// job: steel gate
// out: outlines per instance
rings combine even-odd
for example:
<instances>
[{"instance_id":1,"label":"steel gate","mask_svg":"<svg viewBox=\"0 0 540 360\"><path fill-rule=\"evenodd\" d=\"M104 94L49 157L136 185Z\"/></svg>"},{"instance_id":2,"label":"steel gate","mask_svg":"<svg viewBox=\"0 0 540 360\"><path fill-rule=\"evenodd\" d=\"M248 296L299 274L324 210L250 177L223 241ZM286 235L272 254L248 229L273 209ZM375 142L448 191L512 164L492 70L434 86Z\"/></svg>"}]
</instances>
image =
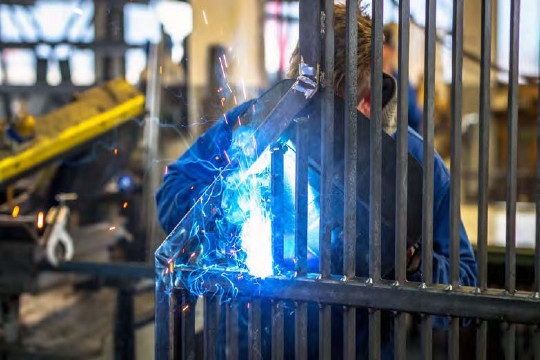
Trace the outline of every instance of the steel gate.
<instances>
[{"instance_id":1,"label":"steel gate","mask_svg":"<svg viewBox=\"0 0 540 360\"><path fill-rule=\"evenodd\" d=\"M297 126L295 246L295 273L272 276L258 281L237 276L234 285L235 296L222 306L220 296L213 296L228 286L229 280L218 275L227 270L207 268L202 271L178 260L180 255L192 251L185 243L186 227L178 226L156 253L156 359L195 359L195 298L180 280L197 273L199 287L204 290L204 359L213 359L223 356L236 360L239 355L239 339L245 335L239 330L239 303L247 304L248 319L247 326L249 359L261 358L261 301L271 301L271 358L284 358L284 304L294 301L294 351L296 359L306 359L308 355L308 327L307 302L319 304L318 347L320 359L332 359L332 306L343 306L343 356L348 360L356 357L356 308L369 309L369 358L381 358L381 310L394 313L394 352L396 360L406 357L405 314L412 313L421 314L422 357L428 359L432 358L432 316L440 316L450 318L448 358L460 358L459 346L460 318L476 318L476 356L481 359L486 359L487 320L506 322L505 349L507 359L515 358L516 324L540 325L540 216L536 215L535 292L516 292L516 258L515 241L516 227L518 91L518 49L520 0L511 0L510 57L509 89L506 254L505 289L487 289L487 198L490 104L491 33L492 4L490 0L482 0L480 115L480 146L477 261L478 281L476 288L459 286L459 259L460 184L463 32L463 0L453 0L452 63L451 202L450 284L432 284L433 238L434 128L435 28L436 0L426 0L423 171L422 265L423 283L409 282L406 278L407 189L407 95L409 59L409 0L399 0L399 61L396 187L395 281L383 280L381 276L381 251L382 75L382 52L383 40L382 1L372 1L372 20L371 119L370 123L369 278L355 277L356 261L357 166L356 159L358 154L356 109L357 73L357 0L347 0L347 51L345 155L343 277L331 273L330 219L332 210L332 155L334 127L334 89L332 85L334 62L334 0L300 0L300 51L303 61L299 78L274 109L268 113L255 134L261 148L271 147L279 135L317 91L321 95L322 110L321 197L319 252L319 273L307 273L307 193L308 154L305 142L309 135L303 126ZM276 146L272 154L272 209L279 205L280 177L283 170L283 155ZM283 234L278 231L279 219L273 218L272 251L274 264L283 259ZM535 327L535 356L540 358L540 331ZM220 324L225 321L224 338L220 338ZM219 349L220 340L226 343L226 353ZM537 210L540 203L540 193L537 192ZM537 131L540 137L540 114ZM540 162L537 167L540 179Z\"/></svg>"}]
</instances>

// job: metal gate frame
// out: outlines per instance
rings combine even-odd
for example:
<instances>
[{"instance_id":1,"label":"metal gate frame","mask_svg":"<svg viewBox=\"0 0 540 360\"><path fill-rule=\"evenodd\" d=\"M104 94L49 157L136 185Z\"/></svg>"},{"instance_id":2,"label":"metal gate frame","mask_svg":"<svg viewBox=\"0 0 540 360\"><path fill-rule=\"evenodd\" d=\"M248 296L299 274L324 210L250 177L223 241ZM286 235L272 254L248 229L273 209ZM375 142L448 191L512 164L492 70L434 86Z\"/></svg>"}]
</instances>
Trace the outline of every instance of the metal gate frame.
<instances>
[{"instance_id":1,"label":"metal gate frame","mask_svg":"<svg viewBox=\"0 0 540 360\"><path fill-rule=\"evenodd\" d=\"M372 0L372 43L370 149L370 252L369 277L365 279L355 277L356 202L357 106L357 0L347 0L347 27L345 165L345 212L343 277L332 276L330 268L331 249L330 224L332 207L331 178L334 125L334 89L332 85L334 62L334 0L300 0L300 51L304 63L298 80L315 85L314 91L323 92L321 172L320 267L318 274L307 274L307 203L301 200L307 196L307 157L305 145L301 140L297 145L296 186L296 237L295 242L296 272L290 276L273 276L257 282L239 279L235 284L239 296L249 299L249 359L261 359L261 298L272 299L272 359L283 359L284 338L283 303L290 300L295 302L295 359L307 359L307 302L320 304L319 359L331 359L331 305L343 305L344 318L343 351L346 360L356 357L356 307L369 309L369 358L378 360L381 355L381 310L395 313L395 359L404 359L406 355L405 313L421 314L422 355L425 360L432 358L432 315L450 318L448 358L459 359L459 319L464 317L477 319L477 358L486 360L487 320L506 322L505 358L515 359L515 323L540 325L540 192L537 191L535 282L533 292L516 291L516 259L515 242L516 224L519 26L520 0L511 0L510 57L509 87L506 256L505 289L487 289L487 199L490 105L491 30L492 5L490 0L482 0L479 180L478 245L477 249L478 281L476 288L459 285L459 252L463 26L463 0L453 0L452 63L452 120L451 127L450 284L432 284L433 238L434 126L435 29L436 0L426 0L425 55L423 213L422 265L423 283L409 282L406 278L407 176L407 123L410 8L408 0L399 0L399 58L396 201L395 281L381 280L381 155L383 11L382 0ZM175 252L164 245L156 253L156 359L195 359L195 298L173 278L188 275L196 269L177 265L170 261ZM208 280L201 285L208 291L204 301L204 359L218 358L217 340L219 324L220 298L213 295L222 283L207 270ZM233 300L226 307L226 334L227 358L238 359L238 303ZM301 100L288 92L283 102L294 110L283 107L279 115L291 121ZM283 237L274 231L272 242L274 263L283 258ZM272 156L272 173L279 176L282 154L276 150ZM535 353L540 358L540 332L536 326ZM271 188L276 199L279 192L278 182ZM540 146L536 173L540 180ZM538 137L540 142L540 105L539 101ZM171 274L165 281L164 273Z\"/></svg>"}]
</instances>

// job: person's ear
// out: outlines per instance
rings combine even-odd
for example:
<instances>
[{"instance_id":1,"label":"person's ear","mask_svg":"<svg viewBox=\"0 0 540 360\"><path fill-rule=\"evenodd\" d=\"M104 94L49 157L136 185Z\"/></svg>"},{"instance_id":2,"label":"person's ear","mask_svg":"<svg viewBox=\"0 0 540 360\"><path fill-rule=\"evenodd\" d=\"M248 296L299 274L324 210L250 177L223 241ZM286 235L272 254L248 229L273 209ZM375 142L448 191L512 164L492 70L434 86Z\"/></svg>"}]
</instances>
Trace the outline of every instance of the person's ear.
<instances>
[{"instance_id":1,"label":"person's ear","mask_svg":"<svg viewBox=\"0 0 540 360\"><path fill-rule=\"evenodd\" d=\"M370 102L370 94L368 94L361 100L357 107L358 112L359 111L365 116L369 118L370 118L370 107L371 109Z\"/></svg>"}]
</instances>

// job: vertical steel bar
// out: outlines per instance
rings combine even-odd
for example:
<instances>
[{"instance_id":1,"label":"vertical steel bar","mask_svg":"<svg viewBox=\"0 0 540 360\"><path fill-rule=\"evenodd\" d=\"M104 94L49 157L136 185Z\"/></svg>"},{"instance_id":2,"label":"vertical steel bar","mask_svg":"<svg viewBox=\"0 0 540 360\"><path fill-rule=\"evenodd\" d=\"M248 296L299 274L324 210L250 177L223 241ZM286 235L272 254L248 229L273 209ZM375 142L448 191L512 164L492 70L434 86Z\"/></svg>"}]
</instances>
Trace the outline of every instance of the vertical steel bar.
<instances>
[{"instance_id":1,"label":"vertical steel bar","mask_svg":"<svg viewBox=\"0 0 540 360\"><path fill-rule=\"evenodd\" d=\"M330 360L332 352L331 343L332 334L331 331L331 324L332 320L331 313L331 306L322 304L319 311L319 360Z\"/></svg>"},{"instance_id":2,"label":"vertical steel bar","mask_svg":"<svg viewBox=\"0 0 540 360\"><path fill-rule=\"evenodd\" d=\"M248 352L249 356L249 360L258 360L262 359L261 342L261 299L253 299L248 305L249 320L248 327L249 345Z\"/></svg>"},{"instance_id":3,"label":"vertical steel bar","mask_svg":"<svg viewBox=\"0 0 540 360\"><path fill-rule=\"evenodd\" d=\"M460 234L460 195L461 173L461 140L462 106L462 77L463 55L463 0L455 0L453 4L452 58L452 113L451 146L451 178L450 201L450 283L454 289L459 286L459 264L460 256L459 252Z\"/></svg>"},{"instance_id":4,"label":"vertical steel bar","mask_svg":"<svg viewBox=\"0 0 540 360\"><path fill-rule=\"evenodd\" d=\"M383 0L373 0L372 5L372 53L371 76L371 105L370 138L370 220L369 224L370 235L369 244L370 254L369 258L370 276L371 281L378 282L381 277L381 188L382 150L382 60L383 34ZM381 331L381 311L373 308L369 313L369 359L380 359Z\"/></svg>"},{"instance_id":5,"label":"vertical steel bar","mask_svg":"<svg viewBox=\"0 0 540 360\"><path fill-rule=\"evenodd\" d=\"M435 30L436 0L426 0L426 23L425 46L425 74L424 114L423 131L424 135L423 152L423 222L422 265L423 281L427 287L432 284L433 240L433 220L434 172L434 96L435 74L435 40L436 34Z\"/></svg>"},{"instance_id":6,"label":"vertical steel bar","mask_svg":"<svg viewBox=\"0 0 540 360\"><path fill-rule=\"evenodd\" d=\"M204 297L204 331L203 335L204 347L204 360L212 360L218 358L218 339L220 312L220 298L216 295L209 295Z\"/></svg>"},{"instance_id":7,"label":"vertical steel bar","mask_svg":"<svg viewBox=\"0 0 540 360\"><path fill-rule=\"evenodd\" d=\"M406 360L406 335L407 337L406 328L406 313L399 312L395 314L394 325L394 360Z\"/></svg>"},{"instance_id":8,"label":"vertical steel bar","mask_svg":"<svg viewBox=\"0 0 540 360\"><path fill-rule=\"evenodd\" d=\"M272 251L274 272L279 271L279 267L282 265L284 256L284 242L282 221L283 215L283 206L284 178L284 167L283 150L281 145L276 144L273 149L271 156L271 189L272 195L271 197L272 221L271 225L272 229Z\"/></svg>"},{"instance_id":9,"label":"vertical steel bar","mask_svg":"<svg viewBox=\"0 0 540 360\"><path fill-rule=\"evenodd\" d=\"M433 255L433 208L434 186L434 96L435 74L435 57L436 45L435 41L436 33L436 0L426 0L426 21L425 44L424 106L423 137L424 135L423 152L423 220L422 231L423 235L422 240L422 268L423 286L430 286L432 283L433 273L432 269ZM430 314L422 317L421 331L422 335L422 354L424 359L432 359L432 322Z\"/></svg>"},{"instance_id":10,"label":"vertical steel bar","mask_svg":"<svg viewBox=\"0 0 540 360\"><path fill-rule=\"evenodd\" d=\"M480 115L479 136L479 177L478 181L479 189L478 214L477 265L478 267L478 280L477 287L480 292L487 290L487 246L488 224L488 197L489 175L489 125L491 117L490 106L491 53L492 0L482 0L482 16L481 21L482 25L481 36L481 63L480 86ZM487 357L487 322L483 320L479 320L477 327L476 358L480 360L485 360Z\"/></svg>"},{"instance_id":11,"label":"vertical steel bar","mask_svg":"<svg viewBox=\"0 0 540 360\"><path fill-rule=\"evenodd\" d=\"M196 300L193 300L188 292L184 291L182 293L182 305L181 309L176 309L181 315L181 340L182 344L181 348L182 360L195 360L195 310Z\"/></svg>"},{"instance_id":12,"label":"vertical steel bar","mask_svg":"<svg viewBox=\"0 0 540 360\"><path fill-rule=\"evenodd\" d=\"M449 346L448 347L448 359L459 359L459 325L460 319L456 317L452 317L450 320L450 331L448 335L449 336L448 341Z\"/></svg>"},{"instance_id":13,"label":"vertical steel bar","mask_svg":"<svg viewBox=\"0 0 540 360\"><path fill-rule=\"evenodd\" d=\"M169 296L169 322L168 341L169 345L168 360L176 360L181 359L182 355L181 354L181 329L182 323L178 315L179 311L178 309L182 302L181 295L180 291L173 291Z\"/></svg>"},{"instance_id":14,"label":"vertical steel bar","mask_svg":"<svg viewBox=\"0 0 540 360\"><path fill-rule=\"evenodd\" d=\"M487 359L487 321L483 320L478 320L476 332L476 360L483 360Z\"/></svg>"},{"instance_id":15,"label":"vertical steel bar","mask_svg":"<svg viewBox=\"0 0 540 360\"><path fill-rule=\"evenodd\" d=\"M347 0L346 5L346 32L347 36L346 47L345 106L345 173L344 196L344 254L343 273L345 279L355 278L356 272L356 242L357 236L356 225L357 203L357 157L358 151L357 146L357 110L358 100L357 96L358 66L357 56L358 46L358 0ZM356 355L356 308L344 308L344 359L354 359Z\"/></svg>"},{"instance_id":16,"label":"vertical steel bar","mask_svg":"<svg viewBox=\"0 0 540 360\"><path fill-rule=\"evenodd\" d=\"M282 360L284 356L284 314L283 303L279 301L273 300L272 303L272 340L271 338L272 347L271 352L272 360Z\"/></svg>"},{"instance_id":17,"label":"vertical steel bar","mask_svg":"<svg viewBox=\"0 0 540 360\"><path fill-rule=\"evenodd\" d=\"M295 268L297 276L304 276L307 272L307 227L308 205L308 146L307 142L309 134L309 129L307 125L308 118L298 118L296 125L296 168L295 191Z\"/></svg>"},{"instance_id":18,"label":"vertical steel bar","mask_svg":"<svg viewBox=\"0 0 540 360\"><path fill-rule=\"evenodd\" d=\"M334 135L334 49L334 0L324 0L324 67L325 83L322 113L324 114L321 124L321 197L319 244L320 254L319 271L322 279L329 278L331 274L331 242L333 198L332 194L333 180L333 157ZM329 305L321 304L319 314L319 360L331 360L331 347L331 309Z\"/></svg>"},{"instance_id":19,"label":"vertical steel bar","mask_svg":"<svg viewBox=\"0 0 540 360\"><path fill-rule=\"evenodd\" d=\"M478 288L483 292L487 287L487 246L488 206L489 154L489 125L491 116L490 107L491 36L492 0L482 0L482 23L481 46L480 104L480 115L479 178L479 199L478 222L477 256L478 268Z\"/></svg>"},{"instance_id":20,"label":"vertical steel bar","mask_svg":"<svg viewBox=\"0 0 540 360\"><path fill-rule=\"evenodd\" d=\"M506 291L512 295L515 291L515 285L516 281L515 277L516 267L515 242L516 220L517 182L517 153L518 107L519 45L520 0L511 0L510 29L510 48L509 71L508 115L508 136L507 191L506 218L507 216L506 233L506 279L505 283ZM506 359L515 359L515 324L508 324L505 338Z\"/></svg>"},{"instance_id":21,"label":"vertical steel bar","mask_svg":"<svg viewBox=\"0 0 540 360\"><path fill-rule=\"evenodd\" d=\"M408 173L408 95L409 73L409 42L410 20L410 0L400 0L399 4L398 65L398 112L396 158L397 159L396 178L396 219L395 252L396 285L403 284L406 280L407 220L407 195ZM394 320L394 356L396 360L404 360L406 357L406 314L402 313L396 313Z\"/></svg>"},{"instance_id":22,"label":"vertical steel bar","mask_svg":"<svg viewBox=\"0 0 540 360\"><path fill-rule=\"evenodd\" d=\"M307 360L307 348L308 344L307 333L307 303L303 302L296 302L295 305L295 360Z\"/></svg>"},{"instance_id":23,"label":"vertical steel bar","mask_svg":"<svg viewBox=\"0 0 540 360\"><path fill-rule=\"evenodd\" d=\"M231 301L226 308L226 359L231 360L235 360L239 358L239 340L238 336L239 320L239 314L238 303Z\"/></svg>"},{"instance_id":24,"label":"vertical steel bar","mask_svg":"<svg viewBox=\"0 0 540 360\"><path fill-rule=\"evenodd\" d=\"M534 328L534 336L533 340L534 354L534 360L540 360L540 325L536 325Z\"/></svg>"},{"instance_id":25,"label":"vertical steel bar","mask_svg":"<svg viewBox=\"0 0 540 360\"><path fill-rule=\"evenodd\" d=\"M517 141L518 119L518 78L519 74L518 70L519 62L519 32L520 0L511 0L510 54L509 67L510 71L509 75L508 112L508 145L507 180L507 199L506 210L507 214L506 239L506 290L510 293L514 293L515 289L515 242L517 183Z\"/></svg>"},{"instance_id":26,"label":"vertical steel bar","mask_svg":"<svg viewBox=\"0 0 540 360\"><path fill-rule=\"evenodd\" d=\"M455 288L459 286L460 239L460 196L461 174L461 134L462 112L462 84L463 52L463 0L454 0L453 4L452 59L452 118L451 141L451 178L450 203L450 288ZM449 346L448 349L450 359L459 359L459 318L450 318Z\"/></svg>"},{"instance_id":27,"label":"vertical steel bar","mask_svg":"<svg viewBox=\"0 0 540 360\"><path fill-rule=\"evenodd\" d=\"M396 156L397 160L396 179L396 192L397 196L396 205L396 247L395 251L396 257L395 261L396 275L396 280L400 283L404 283L406 279L406 259L407 227L407 188L408 166L408 97L409 75L409 40L410 18L410 0L400 0L399 7L399 24L398 71L398 108L397 139Z\"/></svg>"}]
</instances>

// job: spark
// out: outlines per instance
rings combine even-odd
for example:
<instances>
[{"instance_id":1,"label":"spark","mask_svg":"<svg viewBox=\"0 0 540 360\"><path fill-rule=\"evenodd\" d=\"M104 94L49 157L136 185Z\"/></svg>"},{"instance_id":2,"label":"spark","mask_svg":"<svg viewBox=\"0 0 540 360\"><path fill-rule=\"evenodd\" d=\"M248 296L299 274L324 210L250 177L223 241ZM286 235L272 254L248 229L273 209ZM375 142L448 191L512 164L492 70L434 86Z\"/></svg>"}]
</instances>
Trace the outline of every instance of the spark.
<instances>
[{"instance_id":1,"label":"spark","mask_svg":"<svg viewBox=\"0 0 540 360\"><path fill-rule=\"evenodd\" d=\"M194 188L194 186L192 186L191 185L190 190L193 190Z\"/></svg>"},{"instance_id":2,"label":"spark","mask_svg":"<svg viewBox=\"0 0 540 360\"><path fill-rule=\"evenodd\" d=\"M244 100L247 100L247 96L245 84L244 80L242 78L242 88L243 92Z\"/></svg>"},{"instance_id":3,"label":"spark","mask_svg":"<svg viewBox=\"0 0 540 360\"><path fill-rule=\"evenodd\" d=\"M235 105L238 105L237 99L235 95L233 95L233 98Z\"/></svg>"},{"instance_id":4,"label":"spark","mask_svg":"<svg viewBox=\"0 0 540 360\"><path fill-rule=\"evenodd\" d=\"M228 126L228 120L226 115L225 112L223 115L224 117L225 122Z\"/></svg>"},{"instance_id":5,"label":"spark","mask_svg":"<svg viewBox=\"0 0 540 360\"><path fill-rule=\"evenodd\" d=\"M238 116L237 119L239 126L242 126L242 124L240 116Z\"/></svg>"},{"instance_id":6,"label":"spark","mask_svg":"<svg viewBox=\"0 0 540 360\"><path fill-rule=\"evenodd\" d=\"M115 226L111 226L110 228L109 226L109 231L112 231L116 229L116 227Z\"/></svg>"},{"instance_id":7,"label":"spark","mask_svg":"<svg viewBox=\"0 0 540 360\"><path fill-rule=\"evenodd\" d=\"M189 305L185 305L182 309L183 312L185 312L189 309Z\"/></svg>"},{"instance_id":8,"label":"spark","mask_svg":"<svg viewBox=\"0 0 540 360\"><path fill-rule=\"evenodd\" d=\"M128 202L124 202L123 207L123 209L126 209L128 205Z\"/></svg>"},{"instance_id":9,"label":"spark","mask_svg":"<svg viewBox=\"0 0 540 360\"><path fill-rule=\"evenodd\" d=\"M168 165L167 167L166 165L164 174L167 175L168 173Z\"/></svg>"},{"instance_id":10,"label":"spark","mask_svg":"<svg viewBox=\"0 0 540 360\"><path fill-rule=\"evenodd\" d=\"M226 68L230 67L228 65L228 64L226 56L226 54L223 54L223 58L225 65Z\"/></svg>"},{"instance_id":11,"label":"spark","mask_svg":"<svg viewBox=\"0 0 540 360\"><path fill-rule=\"evenodd\" d=\"M229 164L231 164L231 161L226 151L224 150L223 152Z\"/></svg>"},{"instance_id":12,"label":"spark","mask_svg":"<svg viewBox=\"0 0 540 360\"><path fill-rule=\"evenodd\" d=\"M116 147L114 150L114 155L117 155L118 154L118 150Z\"/></svg>"},{"instance_id":13,"label":"spark","mask_svg":"<svg viewBox=\"0 0 540 360\"><path fill-rule=\"evenodd\" d=\"M224 78L226 78L226 74L224 69L223 62L221 58L222 57L218 57L220 64L220 65L222 72Z\"/></svg>"},{"instance_id":14,"label":"spark","mask_svg":"<svg viewBox=\"0 0 540 360\"><path fill-rule=\"evenodd\" d=\"M215 160L219 160L219 156L216 155L215 158Z\"/></svg>"},{"instance_id":15,"label":"spark","mask_svg":"<svg viewBox=\"0 0 540 360\"><path fill-rule=\"evenodd\" d=\"M37 223L37 228L39 229L43 229L44 225L44 214L43 212L39 212L38 214Z\"/></svg>"},{"instance_id":16,"label":"spark","mask_svg":"<svg viewBox=\"0 0 540 360\"><path fill-rule=\"evenodd\" d=\"M163 72L163 66L160 65L159 69L159 73L162 74Z\"/></svg>"},{"instance_id":17,"label":"spark","mask_svg":"<svg viewBox=\"0 0 540 360\"><path fill-rule=\"evenodd\" d=\"M202 10L202 12L204 19L206 25L208 25L207 17L205 11L206 10Z\"/></svg>"},{"instance_id":18,"label":"spark","mask_svg":"<svg viewBox=\"0 0 540 360\"><path fill-rule=\"evenodd\" d=\"M12 213L12 217L14 218L18 217L20 211L20 207L19 206L15 206L13 209Z\"/></svg>"},{"instance_id":19,"label":"spark","mask_svg":"<svg viewBox=\"0 0 540 360\"><path fill-rule=\"evenodd\" d=\"M76 7L74 8L73 9L73 13L80 15L83 15L83 10L80 8Z\"/></svg>"},{"instance_id":20,"label":"spark","mask_svg":"<svg viewBox=\"0 0 540 360\"><path fill-rule=\"evenodd\" d=\"M171 273L175 272L174 271L174 262L170 262L169 267Z\"/></svg>"},{"instance_id":21,"label":"spark","mask_svg":"<svg viewBox=\"0 0 540 360\"><path fill-rule=\"evenodd\" d=\"M230 92L232 93L232 89L227 81L227 84L226 84Z\"/></svg>"}]
</instances>

